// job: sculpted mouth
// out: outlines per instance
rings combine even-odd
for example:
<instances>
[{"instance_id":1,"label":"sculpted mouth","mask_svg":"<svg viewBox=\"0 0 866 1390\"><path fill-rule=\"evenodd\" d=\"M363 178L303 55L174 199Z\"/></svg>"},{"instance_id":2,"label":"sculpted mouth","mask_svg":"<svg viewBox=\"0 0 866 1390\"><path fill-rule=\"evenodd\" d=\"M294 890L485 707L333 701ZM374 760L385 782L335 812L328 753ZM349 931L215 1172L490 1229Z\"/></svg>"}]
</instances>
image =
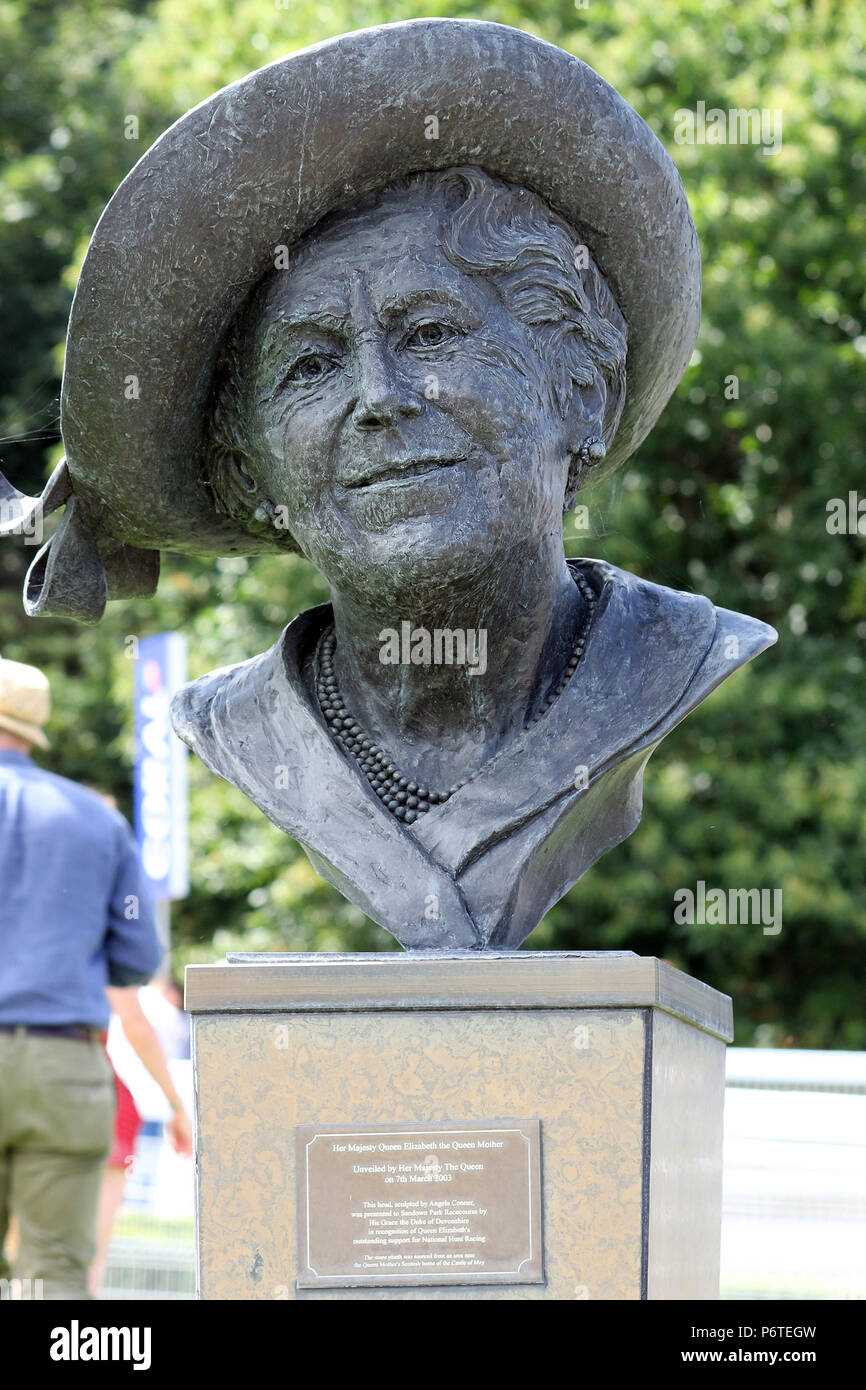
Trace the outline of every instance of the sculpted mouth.
<instances>
[{"instance_id":1,"label":"sculpted mouth","mask_svg":"<svg viewBox=\"0 0 866 1390\"><path fill-rule=\"evenodd\" d=\"M387 463L345 483L348 488L359 488L382 484L391 484L409 482L435 472L452 467L465 460L466 455L449 457L428 457Z\"/></svg>"}]
</instances>

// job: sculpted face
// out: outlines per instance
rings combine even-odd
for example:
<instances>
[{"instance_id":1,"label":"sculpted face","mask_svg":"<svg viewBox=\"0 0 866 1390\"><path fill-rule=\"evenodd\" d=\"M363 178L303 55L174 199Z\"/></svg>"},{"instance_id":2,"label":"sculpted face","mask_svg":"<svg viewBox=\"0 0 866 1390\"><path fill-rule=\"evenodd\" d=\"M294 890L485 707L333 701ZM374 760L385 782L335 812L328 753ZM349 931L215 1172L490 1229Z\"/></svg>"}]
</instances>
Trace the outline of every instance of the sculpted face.
<instances>
[{"instance_id":1,"label":"sculpted face","mask_svg":"<svg viewBox=\"0 0 866 1390\"><path fill-rule=\"evenodd\" d=\"M244 345L244 412L254 481L276 505L287 507L290 530L305 554L333 585L400 590L415 574L453 580L489 564L492 554L560 526L569 463L565 423L552 397L548 369L539 356L530 329L511 314L490 278L463 273L441 250L443 211L401 192L388 195L377 209L341 219L300 249L290 270L273 274L254 307Z\"/></svg>"}]
</instances>

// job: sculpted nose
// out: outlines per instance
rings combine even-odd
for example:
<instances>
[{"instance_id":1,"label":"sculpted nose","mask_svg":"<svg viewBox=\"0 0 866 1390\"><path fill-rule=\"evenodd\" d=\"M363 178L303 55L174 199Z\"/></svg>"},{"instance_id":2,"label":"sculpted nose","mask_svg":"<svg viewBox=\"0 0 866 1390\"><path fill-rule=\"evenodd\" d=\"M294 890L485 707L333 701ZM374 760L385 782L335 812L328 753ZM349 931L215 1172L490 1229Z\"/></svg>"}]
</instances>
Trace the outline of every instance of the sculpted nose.
<instances>
[{"instance_id":1,"label":"sculpted nose","mask_svg":"<svg viewBox=\"0 0 866 1390\"><path fill-rule=\"evenodd\" d=\"M394 362L388 359L379 345L366 343L359 352L357 398L352 417L356 428L368 430L386 428L393 425L401 418L420 414L423 408L423 400L401 378Z\"/></svg>"}]
</instances>

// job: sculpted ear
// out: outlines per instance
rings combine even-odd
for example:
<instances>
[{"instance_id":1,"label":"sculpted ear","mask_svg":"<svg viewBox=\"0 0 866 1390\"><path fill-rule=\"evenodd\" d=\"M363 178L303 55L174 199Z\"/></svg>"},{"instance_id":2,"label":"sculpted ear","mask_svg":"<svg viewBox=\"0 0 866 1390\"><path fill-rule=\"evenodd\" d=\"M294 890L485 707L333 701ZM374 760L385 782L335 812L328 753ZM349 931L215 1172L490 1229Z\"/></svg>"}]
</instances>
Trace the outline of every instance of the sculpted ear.
<instances>
[{"instance_id":1,"label":"sculpted ear","mask_svg":"<svg viewBox=\"0 0 866 1390\"><path fill-rule=\"evenodd\" d=\"M596 371L593 381L589 386L582 386L575 382L566 419L567 447L570 463L563 510L569 510L573 505L578 491L588 481L594 461L590 456L588 445L591 441L603 441L606 436L605 428L608 415L609 396L607 383L601 372Z\"/></svg>"},{"instance_id":2,"label":"sculpted ear","mask_svg":"<svg viewBox=\"0 0 866 1390\"><path fill-rule=\"evenodd\" d=\"M590 385L582 386L575 382L567 417L567 448L570 460L570 465L564 505L566 512L573 506L578 491L592 480L592 470L604 457L605 451L613 441L625 401L625 375L620 370L609 376L597 369Z\"/></svg>"}]
</instances>

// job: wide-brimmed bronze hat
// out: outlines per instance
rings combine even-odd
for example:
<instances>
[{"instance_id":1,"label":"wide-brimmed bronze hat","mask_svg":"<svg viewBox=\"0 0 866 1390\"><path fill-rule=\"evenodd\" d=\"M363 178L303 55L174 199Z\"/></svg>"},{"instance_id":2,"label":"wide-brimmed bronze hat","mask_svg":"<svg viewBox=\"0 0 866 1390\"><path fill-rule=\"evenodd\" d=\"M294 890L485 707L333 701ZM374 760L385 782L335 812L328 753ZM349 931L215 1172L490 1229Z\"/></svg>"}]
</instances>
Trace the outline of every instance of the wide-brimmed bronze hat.
<instances>
[{"instance_id":1,"label":"wide-brimmed bronze hat","mask_svg":"<svg viewBox=\"0 0 866 1390\"><path fill-rule=\"evenodd\" d=\"M700 260L696 234L677 169L652 131L614 89L579 59L518 29L474 20L424 19L353 32L282 58L217 93L185 115L158 139L119 186L96 228L81 272L69 323L60 421L67 456L38 500L0 483L6 530L23 529L34 510L67 504L61 526L31 566L24 598L27 611L99 620L106 599L154 592L160 550L225 556L286 547L284 532L271 542L252 536L216 510L201 469L201 445L216 357L227 326L252 288L274 265L275 247L291 244L326 215L412 172L471 165L537 192L576 229L609 282L628 326L627 393L619 428L597 477L608 473L632 453L649 432L686 368L696 340L700 311Z\"/></svg>"}]
</instances>

